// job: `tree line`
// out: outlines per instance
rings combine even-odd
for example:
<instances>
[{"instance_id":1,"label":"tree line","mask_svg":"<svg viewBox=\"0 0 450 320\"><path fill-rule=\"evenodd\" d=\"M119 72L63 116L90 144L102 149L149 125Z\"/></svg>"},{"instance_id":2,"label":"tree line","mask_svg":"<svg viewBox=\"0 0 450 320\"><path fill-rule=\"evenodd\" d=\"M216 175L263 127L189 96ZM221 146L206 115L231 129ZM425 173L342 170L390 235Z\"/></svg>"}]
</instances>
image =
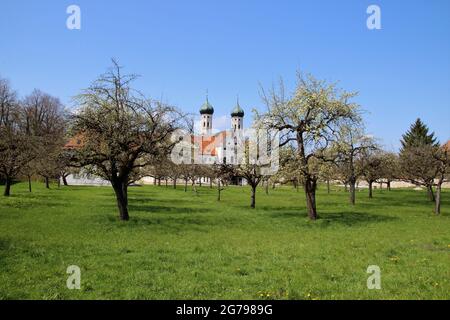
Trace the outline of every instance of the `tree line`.
<instances>
[{"instance_id":1,"label":"tree line","mask_svg":"<svg viewBox=\"0 0 450 320\"><path fill-rule=\"evenodd\" d=\"M191 163L175 164L169 160L170 153L180 141L172 138L180 128L192 128L192 117L173 106L147 97L132 86L137 75L123 74L121 66L114 60L112 67L73 99L77 108L68 113L57 98L37 90L20 100L8 81L0 78L0 177L5 185L4 195L9 197L13 180L27 178L31 190L31 177L36 176L42 177L48 188L51 178L65 183L65 178L69 172L83 171L100 177L110 182L115 194L120 220L128 220L128 186L146 176L153 176L156 183L172 181L174 189L179 179L184 180L184 191L190 184L195 193L203 177L208 177L208 186L217 188L217 199L221 201L221 193L234 177L245 178L251 189L250 207L256 207L256 188L263 183L268 194L270 184L290 183L296 188L303 186L308 215L311 220L317 219L316 192L320 182L325 182L329 193L331 183L341 182L348 190L350 204L355 205L358 181L366 180L370 198L375 183L385 184L388 191L393 180L406 181L426 188L429 199L433 201L436 214L440 213L442 184L449 178L448 149L441 147L434 135L419 118L401 140L402 147L399 153L384 151L376 139L365 132L361 106L354 102L356 93L337 88L337 84L319 80L310 75L298 74L296 86L292 94L287 94L282 80L278 86L259 92L267 108L265 112L255 112L255 125L261 130L277 130L280 134L280 168L276 174L266 175L265 166L250 160L246 153L243 163L237 166L221 163L202 165ZM66 147L67 140L76 136L80 143L78 147Z\"/></svg>"},{"instance_id":2,"label":"tree line","mask_svg":"<svg viewBox=\"0 0 450 320\"><path fill-rule=\"evenodd\" d=\"M48 189L49 181L58 177L67 175L68 161L62 149L65 142L65 136L67 120L67 113L58 98L52 96L39 90L35 90L24 98L20 99L7 80L0 78L0 178L5 185L4 195L9 196L11 192L11 186L14 180L21 177L27 177L31 192L31 178L35 175L43 178Z\"/></svg>"}]
</instances>

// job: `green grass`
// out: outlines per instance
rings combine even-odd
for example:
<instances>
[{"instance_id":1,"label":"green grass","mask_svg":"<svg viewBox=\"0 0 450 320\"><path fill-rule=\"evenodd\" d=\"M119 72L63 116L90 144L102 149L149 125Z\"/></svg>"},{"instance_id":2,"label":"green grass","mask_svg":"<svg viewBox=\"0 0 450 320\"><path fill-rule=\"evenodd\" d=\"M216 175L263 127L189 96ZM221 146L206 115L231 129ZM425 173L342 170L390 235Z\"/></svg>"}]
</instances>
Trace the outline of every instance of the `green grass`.
<instances>
[{"instance_id":1,"label":"green grass","mask_svg":"<svg viewBox=\"0 0 450 320\"><path fill-rule=\"evenodd\" d=\"M450 299L450 191L444 191L442 215L438 217L432 214L432 207L424 192L411 190L375 191L374 199L368 199L366 190L357 193L357 206L348 205L348 194L341 190L335 190L328 196L322 187L317 195L320 220L311 223L306 217L304 194L289 187L278 188L266 196L260 188L255 211L249 208L250 194L247 188L231 187L223 192L223 201L216 202L216 191L203 186L197 196L190 191L150 186L130 188L130 222L118 221L112 189L105 187L69 187L46 189L40 184L35 184L33 193L27 193L27 184L15 184L10 198L0 197L0 299ZM67 290L66 285L66 267L77 264L81 269L81 290ZM382 290L367 290L368 265L379 265L382 273Z\"/></svg>"}]
</instances>

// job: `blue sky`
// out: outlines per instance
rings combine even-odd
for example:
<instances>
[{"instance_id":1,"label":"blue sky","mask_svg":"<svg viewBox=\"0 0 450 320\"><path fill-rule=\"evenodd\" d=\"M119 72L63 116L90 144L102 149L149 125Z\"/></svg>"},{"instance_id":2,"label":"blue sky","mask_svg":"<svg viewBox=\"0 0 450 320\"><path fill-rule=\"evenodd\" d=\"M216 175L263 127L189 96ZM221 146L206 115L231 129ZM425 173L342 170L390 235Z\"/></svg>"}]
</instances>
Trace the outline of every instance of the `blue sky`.
<instances>
[{"instance_id":1,"label":"blue sky","mask_svg":"<svg viewBox=\"0 0 450 320\"><path fill-rule=\"evenodd\" d=\"M294 86L296 69L312 73L317 77L339 82L344 89L361 92L356 100L367 112L365 116L368 132L380 138L388 149L398 149L400 136L417 117L421 117L437 135L442 142L450 138L450 0L413 1L350 0L266 1L261 0L221 1L102 1L66 1L62 0L44 1L2 0L0 4L0 76L8 78L22 96L37 88L57 96L66 104L109 66L111 57L117 58L127 71L142 75L136 85L148 95L174 104L188 112L196 112L205 99L205 90L209 90L210 101L216 109L215 118L221 127L228 126L227 117L239 94L241 104L247 112L246 123L251 122L251 108L264 108L258 93L260 83L266 88L283 76L289 90ZM372 3L381 7L382 30L368 30L366 26L366 9ZM81 30L67 30L66 25L66 9L71 3L81 7Z\"/></svg>"}]
</instances>

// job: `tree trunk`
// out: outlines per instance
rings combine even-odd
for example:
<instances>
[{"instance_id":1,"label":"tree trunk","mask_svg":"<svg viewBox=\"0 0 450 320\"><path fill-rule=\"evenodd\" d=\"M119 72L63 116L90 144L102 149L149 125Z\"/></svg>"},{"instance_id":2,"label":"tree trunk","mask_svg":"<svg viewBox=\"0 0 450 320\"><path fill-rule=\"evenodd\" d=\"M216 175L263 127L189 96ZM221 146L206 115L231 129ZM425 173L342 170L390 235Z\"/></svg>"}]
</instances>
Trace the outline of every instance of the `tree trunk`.
<instances>
[{"instance_id":1,"label":"tree trunk","mask_svg":"<svg viewBox=\"0 0 450 320\"><path fill-rule=\"evenodd\" d=\"M316 180L306 176L304 188L305 189L306 201L308 213L308 215L311 220L316 220L317 218L316 201L316 195L315 197L316 189Z\"/></svg>"},{"instance_id":2,"label":"tree trunk","mask_svg":"<svg viewBox=\"0 0 450 320\"><path fill-rule=\"evenodd\" d=\"M435 201L435 197L433 192L433 188L432 185L428 185L427 188L428 198L429 196L430 201L434 201L433 202Z\"/></svg>"},{"instance_id":3,"label":"tree trunk","mask_svg":"<svg viewBox=\"0 0 450 320\"><path fill-rule=\"evenodd\" d=\"M218 178L217 184L218 188L217 191L218 189L218 194L217 201L221 201L221 186L220 181Z\"/></svg>"},{"instance_id":4,"label":"tree trunk","mask_svg":"<svg viewBox=\"0 0 450 320\"><path fill-rule=\"evenodd\" d=\"M67 177L64 173L62 176L63 184L64 186L68 186Z\"/></svg>"},{"instance_id":5,"label":"tree trunk","mask_svg":"<svg viewBox=\"0 0 450 320\"><path fill-rule=\"evenodd\" d=\"M350 190L350 203L353 205L355 205L356 199L356 179L355 181L354 179L349 182ZM346 185L346 192L347 190L347 183Z\"/></svg>"},{"instance_id":6,"label":"tree trunk","mask_svg":"<svg viewBox=\"0 0 450 320\"><path fill-rule=\"evenodd\" d=\"M167 189L168 185L168 180L166 177L165 182L165 186Z\"/></svg>"},{"instance_id":7,"label":"tree trunk","mask_svg":"<svg viewBox=\"0 0 450 320\"><path fill-rule=\"evenodd\" d=\"M391 191L391 182L389 179L387 182L387 190L390 191Z\"/></svg>"},{"instance_id":8,"label":"tree trunk","mask_svg":"<svg viewBox=\"0 0 450 320\"><path fill-rule=\"evenodd\" d=\"M256 186L252 186L254 185L250 186L252 187L251 196L251 203L250 207L253 208L255 208L255 204L256 192Z\"/></svg>"},{"instance_id":9,"label":"tree trunk","mask_svg":"<svg viewBox=\"0 0 450 320\"><path fill-rule=\"evenodd\" d=\"M32 191L31 176L32 175L29 175L28 178L28 187L30 194Z\"/></svg>"},{"instance_id":10,"label":"tree trunk","mask_svg":"<svg viewBox=\"0 0 450 320\"><path fill-rule=\"evenodd\" d=\"M125 203L127 207L128 205L128 183L126 182L125 181L122 185L123 194L125 199Z\"/></svg>"},{"instance_id":11,"label":"tree trunk","mask_svg":"<svg viewBox=\"0 0 450 320\"><path fill-rule=\"evenodd\" d=\"M440 214L441 200L441 189L442 183L440 180L436 187L435 207L434 211L436 215L438 215Z\"/></svg>"},{"instance_id":12,"label":"tree trunk","mask_svg":"<svg viewBox=\"0 0 450 320\"><path fill-rule=\"evenodd\" d=\"M10 196L11 183L11 179L8 177L6 177L5 182L4 196Z\"/></svg>"},{"instance_id":13,"label":"tree trunk","mask_svg":"<svg viewBox=\"0 0 450 320\"><path fill-rule=\"evenodd\" d=\"M158 178L158 186L161 186L161 178Z\"/></svg>"},{"instance_id":14,"label":"tree trunk","mask_svg":"<svg viewBox=\"0 0 450 320\"><path fill-rule=\"evenodd\" d=\"M266 181L265 188L265 192L267 196L269 193L269 181Z\"/></svg>"},{"instance_id":15,"label":"tree trunk","mask_svg":"<svg viewBox=\"0 0 450 320\"><path fill-rule=\"evenodd\" d=\"M373 182L371 181L368 182L369 186L369 198L373 198Z\"/></svg>"},{"instance_id":16,"label":"tree trunk","mask_svg":"<svg viewBox=\"0 0 450 320\"><path fill-rule=\"evenodd\" d=\"M153 185L157 186L156 185L157 183L157 179L155 176L154 179Z\"/></svg>"},{"instance_id":17,"label":"tree trunk","mask_svg":"<svg viewBox=\"0 0 450 320\"><path fill-rule=\"evenodd\" d=\"M173 189L176 189L177 185L177 182L176 184L177 180L175 177L173 180Z\"/></svg>"},{"instance_id":18,"label":"tree trunk","mask_svg":"<svg viewBox=\"0 0 450 320\"><path fill-rule=\"evenodd\" d=\"M47 177L45 177L45 186L48 190L50 188L49 185L49 178Z\"/></svg>"},{"instance_id":19,"label":"tree trunk","mask_svg":"<svg viewBox=\"0 0 450 320\"><path fill-rule=\"evenodd\" d=\"M185 179L184 192L187 192L187 187L188 181L189 180Z\"/></svg>"},{"instance_id":20,"label":"tree trunk","mask_svg":"<svg viewBox=\"0 0 450 320\"><path fill-rule=\"evenodd\" d=\"M124 221L128 221L129 219L128 208L127 187L128 187L126 182L124 181L116 181L111 183L115 192L118 207L119 211L119 218Z\"/></svg>"},{"instance_id":21,"label":"tree trunk","mask_svg":"<svg viewBox=\"0 0 450 320\"><path fill-rule=\"evenodd\" d=\"M209 180L210 189L214 188L213 187L212 179L210 177Z\"/></svg>"},{"instance_id":22,"label":"tree trunk","mask_svg":"<svg viewBox=\"0 0 450 320\"><path fill-rule=\"evenodd\" d=\"M327 193L330 194L330 181L331 180L327 179Z\"/></svg>"},{"instance_id":23,"label":"tree trunk","mask_svg":"<svg viewBox=\"0 0 450 320\"><path fill-rule=\"evenodd\" d=\"M125 200L119 197L117 200L119 211L119 216L120 220L124 221L128 221L129 219L128 208L125 202Z\"/></svg>"}]
</instances>

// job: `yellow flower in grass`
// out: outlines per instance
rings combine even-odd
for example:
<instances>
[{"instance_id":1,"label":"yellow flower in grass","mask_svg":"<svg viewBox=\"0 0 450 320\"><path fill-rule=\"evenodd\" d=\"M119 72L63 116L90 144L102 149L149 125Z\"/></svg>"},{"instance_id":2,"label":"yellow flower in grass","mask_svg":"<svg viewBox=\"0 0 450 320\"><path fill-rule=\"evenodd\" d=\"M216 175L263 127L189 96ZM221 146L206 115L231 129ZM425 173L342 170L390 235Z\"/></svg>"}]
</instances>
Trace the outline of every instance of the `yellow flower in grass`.
<instances>
[{"instance_id":1,"label":"yellow flower in grass","mask_svg":"<svg viewBox=\"0 0 450 320\"><path fill-rule=\"evenodd\" d=\"M389 259L394 262L396 262L400 260L400 258L396 256L392 257Z\"/></svg>"}]
</instances>

